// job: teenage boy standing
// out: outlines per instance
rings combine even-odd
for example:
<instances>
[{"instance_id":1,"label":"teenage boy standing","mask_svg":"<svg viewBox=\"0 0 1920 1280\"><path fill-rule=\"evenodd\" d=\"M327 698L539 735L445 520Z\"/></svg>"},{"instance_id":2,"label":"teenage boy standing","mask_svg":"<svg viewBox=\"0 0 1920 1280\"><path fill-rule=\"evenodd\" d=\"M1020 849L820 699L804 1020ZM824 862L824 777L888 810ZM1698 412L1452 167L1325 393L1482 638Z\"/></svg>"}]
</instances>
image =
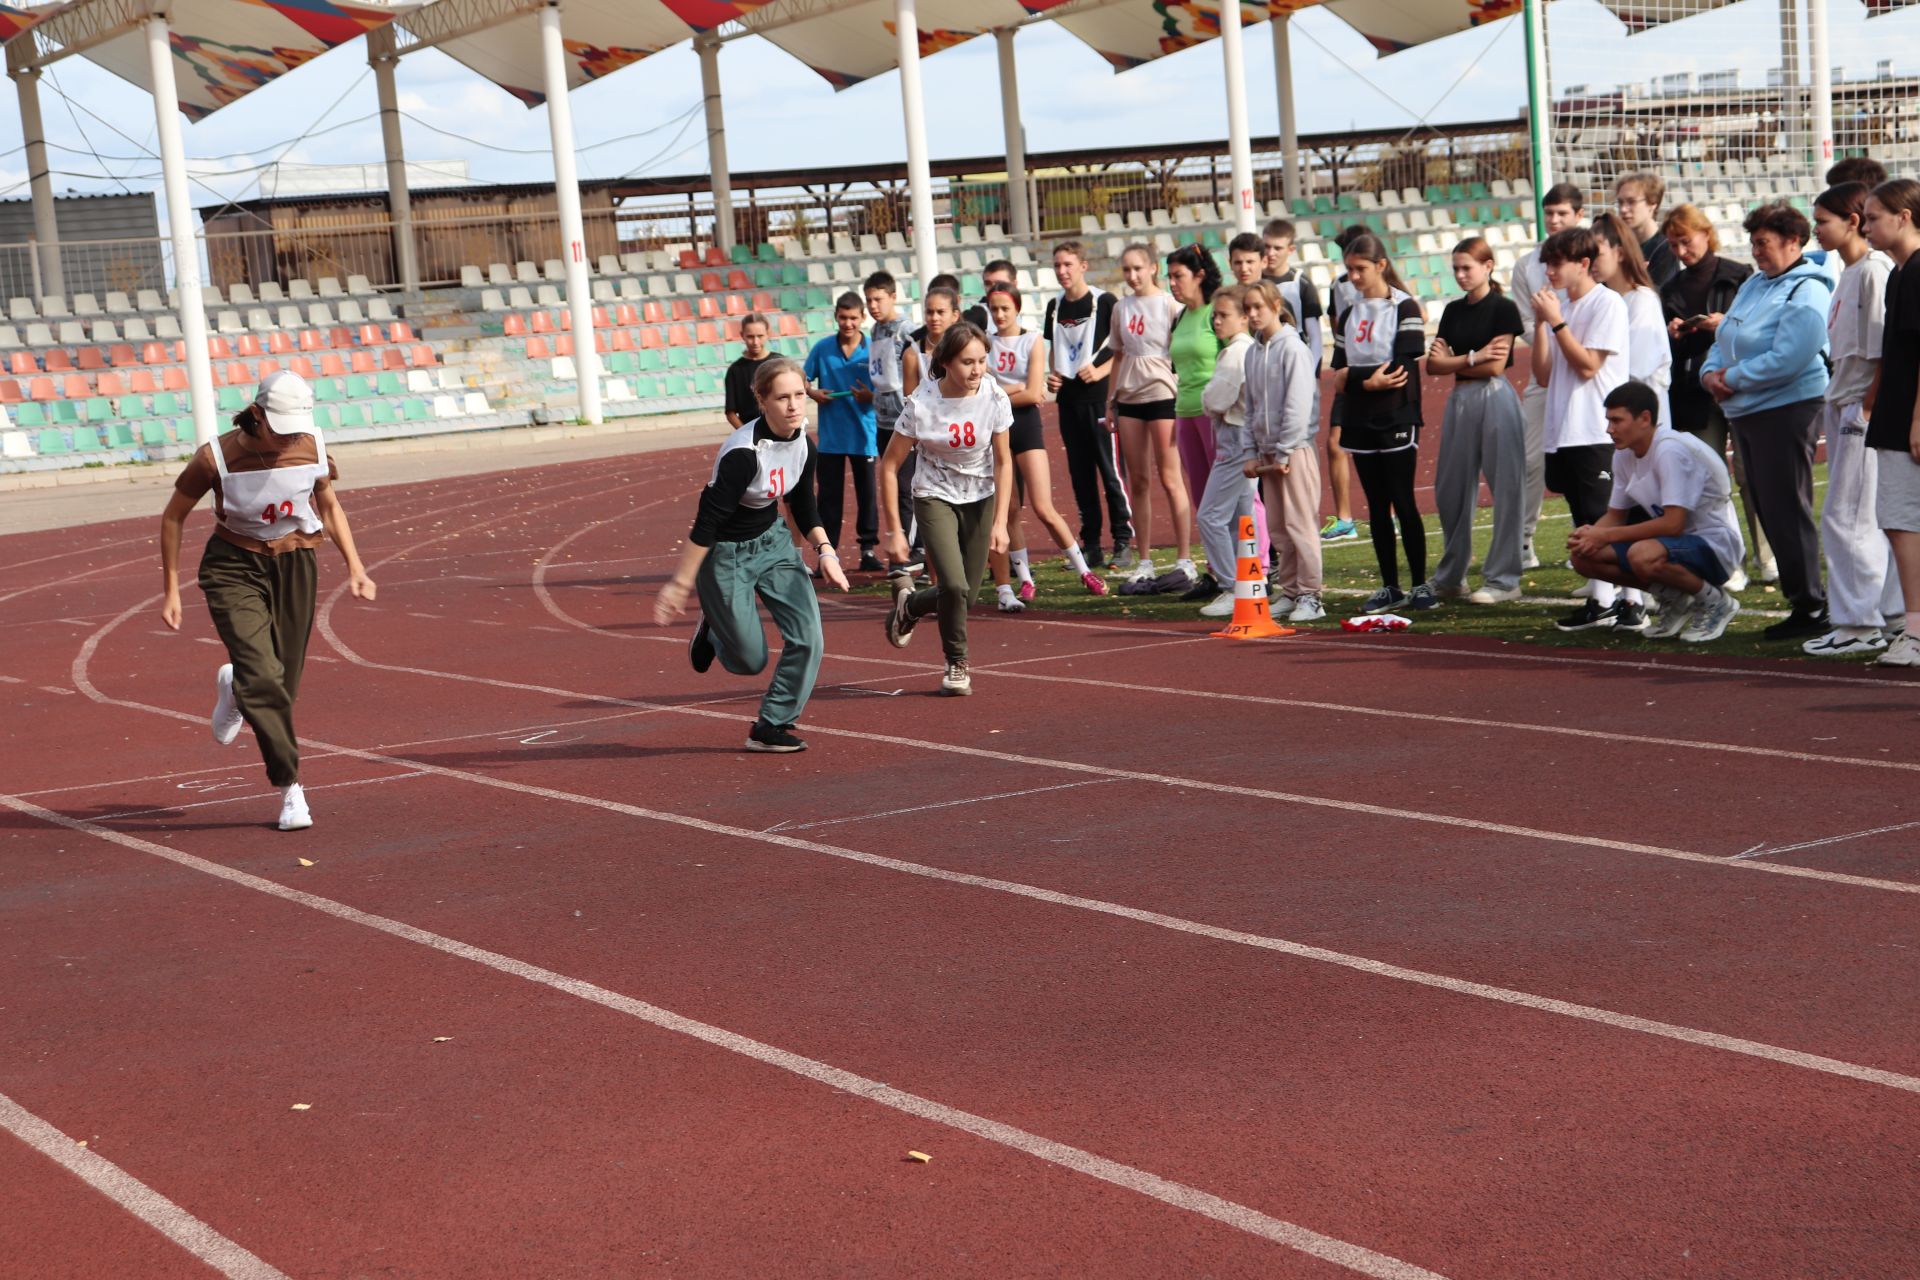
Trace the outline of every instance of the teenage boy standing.
<instances>
[{"instance_id":1,"label":"teenage boy standing","mask_svg":"<svg viewBox=\"0 0 1920 1280\"><path fill-rule=\"evenodd\" d=\"M845 475L851 469L856 499L856 533L861 553L859 569L876 572L882 567L874 552L879 536L875 494L876 422L870 378L870 351L863 333L865 306L860 295L847 291L837 299L835 311L836 335L821 339L811 350L803 367L810 398L819 406L817 475L819 515L829 543L836 546L842 522Z\"/></svg>"},{"instance_id":2,"label":"teenage boy standing","mask_svg":"<svg viewBox=\"0 0 1920 1280\"><path fill-rule=\"evenodd\" d=\"M1133 535L1130 506L1117 462L1115 435L1101 421L1106 399L1106 382L1114 360L1108 344L1115 298L1086 282L1087 258L1081 242L1069 240L1054 247L1052 264L1063 294L1046 305L1042 333L1049 355L1048 389L1057 398L1059 431L1067 455L1070 478L1080 516L1079 538L1089 565L1098 568L1106 562L1101 551L1103 523L1102 497L1112 529L1114 557L1125 551Z\"/></svg>"},{"instance_id":3,"label":"teenage boy standing","mask_svg":"<svg viewBox=\"0 0 1920 1280\"><path fill-rule=\"evenodd\" d=\"M1641 252L1656 290L1664 287L1681 269L1661 229L1660 209L1665 193L1665 182L1655 173L1639 171L1623 175L1615 185L1615 205L1617 211L1630 230L1640 241Z\"/></svg>"},{"instance_id":4,"label":"teenage boy standing","mask_svg":"<svg viewBox=\"0 0 1920 1280\"><path fill-rule=\"evenodd\" d=\"M1543 199L1544 220L1539 245L1522 257L1512 270L1512 297L1521 314L1523 328L1522 343L1534 346L1537 320L1532 299L1548 282L1540 254L1546 240L1555 234L1581 224L1584 197L1576 185L1564 182L1550 188ZM1522 532L1522 570L1538 568L1540 563L1533 540L1544 498L1544 427L1547 396L1545 388L1535 377L1529 362L1528 379L1522 395L1522 412L1525 431L1526 464Z\"/></svg>"}]
</instances>

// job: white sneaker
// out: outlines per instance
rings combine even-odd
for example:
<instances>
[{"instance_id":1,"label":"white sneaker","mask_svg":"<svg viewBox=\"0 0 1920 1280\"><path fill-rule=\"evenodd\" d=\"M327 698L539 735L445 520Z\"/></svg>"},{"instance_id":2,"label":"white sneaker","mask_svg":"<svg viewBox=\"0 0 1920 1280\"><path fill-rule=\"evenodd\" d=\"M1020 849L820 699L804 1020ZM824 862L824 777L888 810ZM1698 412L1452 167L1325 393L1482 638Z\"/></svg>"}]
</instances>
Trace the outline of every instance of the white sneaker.
<instances>
[{"instance_id":1,"label":"white sneaker","mask_svg":"<svg viewBox=\"0 0 1920 1280\"><path fill-rule=\"evenodd\" d=\"M229 663L219 668L216 677L216 704L211 717L211 727L214 740L219 745L229 745L235 741L244 723L233 692L233 666Z\"/></svg>"},{"instance_id":2,"label":"white sneaker","mask_svg":"<svg viewBox=\"0 0 1920 1280\"><path fill-rule=\"evenodd\" d=\"M1233 591L1223 591L1199 610L1200 617L1209 618L1230 618L1234 611L1235 599Z\"/></svg>"},{"instance_id":3,"label":"white sneaker","mask_svg":"<svg viewBox=\"0 0 1920 1280\"><path fill-rule=\"evenodd\" d=\"M1303 623L1323 620L1327 615L1318 594L1309 593L1301 595L1295 603L1288 620L1294 623Z\"/></svg>"},{"instance_id":4,"label":"white sneaker","mask_svg":"<svg viewBox=\"0 0 1920 1280\"><path fill-rule=\"evenodd\" d=\"M1656 586L1652 593L1658 602L1658 611L1654 619L1641 634L1650 639L1671 639L1681 635L1691 620L1695 607L1693 597L1671 587Z\"/></svg>"},{"instance_id":5,"label":"white sneaker","mask_svg":"<svg viewBox=\"0 0 1920 1280\"><path fill-rule=\"evenodd\" d=\"M1527 539L1522 546L1520 567L1524 570L1538 569L1541 565L1532 541Z\"/></svg>"},{"instance_id":6,"label":"white sneaker","mask_svg":"<svg viewBox=\"0 0 1920 1280\"><path fill-rule=\"evenodd\" d=\"M1740 602L1726 591L1709 587L1710 597L1703 592L1704 599L1697 599L1690 619L1679 637L1685 643L1707 643L1720 638L1741 608Z\"/></svg>"},{"instance_id":7,"label":"white sneaker","mask_svg":"<svg viewBox=\"0 0 1920 1280\"><path fill-rule=\"evenodd\" d=\"M282 789L283 802L278 821L278 829L282 831L293 831L306 829L313 825L313 820L305 799L302 786L296 783Z\"/></svg>"},{"instance_id":8,"label":"white sneaker","mask_svg":"<svg viewBox=\"0 0 1920 1280\"><path fill-rule=\"evenodd\" d=\"M1920 667L1920 640L1908 632L1902 632L1875 660L1876 665L1907 667Z\"/></svg>"},{"instance_id":9,"label":"white sneaker","mask_svg":"<svg viewBox=\"0 0 1920 1280\"><path fill-rule=\"evenodd\" d=\"M1861 627L1837 627L1825 635L1806 641L1801 648L1804 654L1816 657L1853 657L1882 651L1889 647L1889 639L1877 629Z\"/></svg>"},{"instance_id":10,"label":"white sneaker","mask_svg":"<svg viewBox=\"0 0 1920 1280\"><path fill-rule=\"evenodd\" d=\"M952 661L947 663L941 686L943 693L952 696L966 696L971 694L970 670L969 665L966 661Z\"/></svg>"},{"instance_id":11,"label":"white sneaker","mask_svg":"<svg viewBox=\"0 0 1920 1280\"><path fill-rule=\"evenodd\" d=\"M1145 582L1152 581L1157 575L1157 571L1151 559L1141 559L1128 575L1128 582Z\"/></svg>"},{"instance_id":12,"label":"white sneaker","mask_svg":"<svg viewBox=\"0 0 1920 1280\"><path fill-rule=\"evenodd\" d=\"M1779 571L1776 560L1770 558L1760 566L1759 581L1763 584L1776 584L1779 580Z\"/></svg>"},{"instance_id":13,"label":"white sneaker","mask_svg":"<svg viewBox=\"0 0 1920 1280\"><path fill-rule=\"evenodd\" d=\"M1467 603L1475 605L1488 605L1515 601L1521 598L1522 592L1518 586L1506 589L1497 589L1483 586L1466 595Z\"/></svg>"},{"instance_id":14,"label":"white sneaker","mask_svg":"<svg viewBox=\"0 0 1920 1280\"><path fill-rule=\"evenodd\" d=\"M1743 567L1737 567L1729 577L1723 588L1727 592L1736 593L1747 589L1750 584L1750 579Z\"/></svg>"},{"instance_id":15,"label":"white sneaker","mask_svg":"<svg viewBox=\"0 0 1920 1280\"><path fill-rule=\"evenodd\" d=\"M1296 609L1298 602L1296 598L1282 594L1270 595L1270 614L1276 621L1290 617Z\"/></svg>"},{"instance_id":16,"label":"white sneaker","mask_svg":"<svg viewBox=\"0 0 1920 1280\"><path fill-rule=\"evenodd\" d=\"M1016 613L1025 611L1027 605L1019 597L1011 585L1002 585L997 588L997 607L999 612L1006 613Z\"/></svg>"}]
</instances>

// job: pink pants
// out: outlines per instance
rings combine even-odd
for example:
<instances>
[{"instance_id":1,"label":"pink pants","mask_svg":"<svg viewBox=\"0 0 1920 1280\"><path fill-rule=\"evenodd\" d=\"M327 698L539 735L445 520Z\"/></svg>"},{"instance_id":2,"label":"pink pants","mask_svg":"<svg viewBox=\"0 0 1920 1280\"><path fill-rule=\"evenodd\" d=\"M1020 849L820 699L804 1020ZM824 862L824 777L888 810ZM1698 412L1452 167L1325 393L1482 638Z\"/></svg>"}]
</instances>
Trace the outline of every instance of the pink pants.
<instances>
[{"instance_id":1,"label":"pink pants","mask_svg":"<svg viewBox=\"0 0 1920 1280\"><path fill-rule=\"evenodd\" d=\"M1262 477L1265 494L1271 499L1266 509L1270 515L1277 583L1283 595L1296 598L1304 594L1319 594L1323 586L1322 546L1318 531L1322 491L1321 474L1316 449L1310 445L1289 455L1289 472L1284 476L1270 474Z\"/></svg>"}]
</instances>

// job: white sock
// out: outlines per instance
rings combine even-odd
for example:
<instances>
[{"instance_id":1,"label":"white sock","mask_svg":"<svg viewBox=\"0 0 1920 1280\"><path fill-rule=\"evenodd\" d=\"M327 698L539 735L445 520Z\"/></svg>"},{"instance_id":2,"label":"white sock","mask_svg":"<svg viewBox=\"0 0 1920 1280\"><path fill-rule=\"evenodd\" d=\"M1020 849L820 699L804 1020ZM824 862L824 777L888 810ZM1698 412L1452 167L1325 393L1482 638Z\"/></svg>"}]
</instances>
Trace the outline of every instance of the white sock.
<instances>
[{"instance_id":1,"label":"white sock","mask_svg":"<svg viewBox=\"0 0 1920 1280\"><path fill-rule=\"evenodd\" d=\"M1611 607L1617 602L1618 590L1615 584L1598 580L1590 580L1592 588L1590 599L1599 607L1603 609Z\"/></svg>"},{"instance_id":2,"label":"white sock","mask_svg":"<svg viewBox=\"0 0 1920 1280\"><path fill-rule=\"evenodd\" d=\"M997 595L1000 601L1009 601L1017 598L1015 590L1011 584L1001 584L997 586Z\"/></svg>"},{"instance_id":3,"label":"white sock","mask_svg":"<svg viewBox=\"0 0 1920 1280\"><path fill-rule=\"evenodd\" d=\"M1029 554L1025 548L1009 552L1009 562L1010 568L1014 575L1024 582L1033 582L1032 574L1030 569Z\"/></svg>"},{"instance_id":4,"label":"white sock","mask_svg":"<svg viewBox=\"0 0 1920 1280\"><path fill-rule=\"evenodd\" d=\"M1625 603L1645 607L1646 597L1639 588L1622 588L1621 595Z\"/></svg>"},{"instance_id":5,"label":"white sock","mask_svg":"<svg viewBox=\"0 0 1920 1280\"><path fill-rule=\"evenodd\" d=\"M1066 549L1064 555L1070 567L1076 574L1084 575L1090 571L1088 564L1082 551L1077 545Z\"/></svg>"}]
</instances>

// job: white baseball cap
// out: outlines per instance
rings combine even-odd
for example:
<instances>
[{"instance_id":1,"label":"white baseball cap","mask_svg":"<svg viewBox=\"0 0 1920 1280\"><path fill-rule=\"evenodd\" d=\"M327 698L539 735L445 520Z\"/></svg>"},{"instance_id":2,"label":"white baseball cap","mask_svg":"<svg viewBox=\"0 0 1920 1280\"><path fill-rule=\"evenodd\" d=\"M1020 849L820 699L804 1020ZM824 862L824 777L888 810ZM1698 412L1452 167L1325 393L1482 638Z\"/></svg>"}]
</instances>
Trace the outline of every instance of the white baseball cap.
<instances>
[{"instance_id":1,"label":"white baseball cap","mask_svg":"<svg viewBox=\"0 0 1920 1280\"><path fill-rule=\"evenodd\" d=\"M289 370L279 370L260 380L254 401L255 406L265 418L268 428L278 434L314 434L314 396L310 384L298 374Z\"/></svg>"}]
</instances>

